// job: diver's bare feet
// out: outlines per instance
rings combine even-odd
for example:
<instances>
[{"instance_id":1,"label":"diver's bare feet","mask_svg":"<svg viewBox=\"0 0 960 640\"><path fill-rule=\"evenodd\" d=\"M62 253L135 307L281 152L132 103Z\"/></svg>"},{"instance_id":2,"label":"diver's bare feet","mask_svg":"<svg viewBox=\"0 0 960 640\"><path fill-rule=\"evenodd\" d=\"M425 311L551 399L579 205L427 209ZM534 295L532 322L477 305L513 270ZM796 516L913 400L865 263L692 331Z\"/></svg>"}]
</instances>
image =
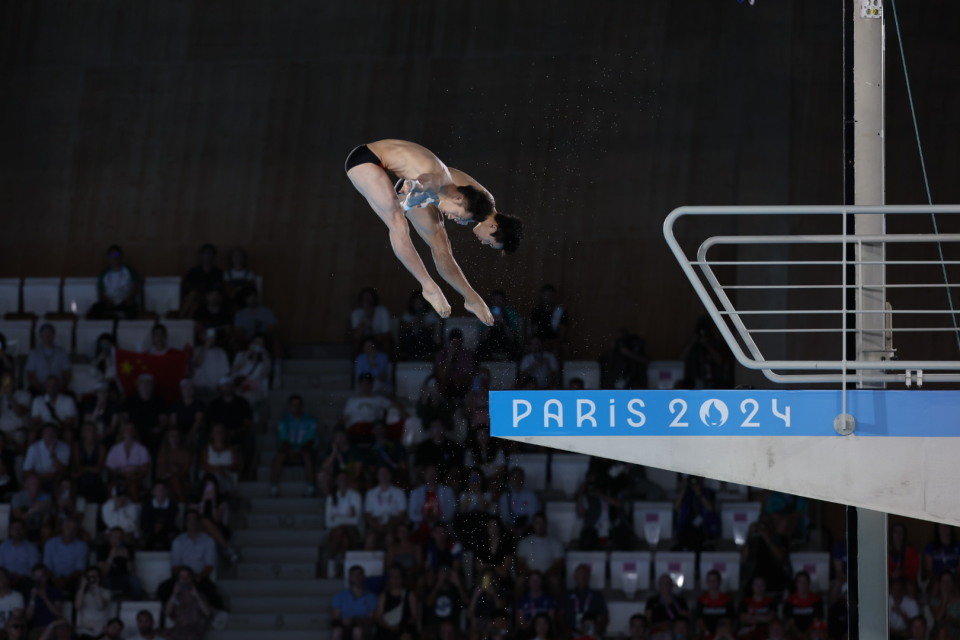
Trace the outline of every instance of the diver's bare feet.
<instances>
[{"instance_id":1,"label":"diver's bare feet","mask_svg":"<svg viewBox=\"0 0 960 640\"><path fill-rule=\"evenodd\" d=\"M423 297L434 309L441 318L446 318L450 316L451 312L451 307L439 287L432 288L424 287L423 292Z\"/></svg>"},{"instance_id":2,"label":"diver's bare feet","mask_svg":"<svg viewBox=\"0 0 960 640\"><path fill-rule=\"evenodd\" d=\"M464 301L466 310L474 314L482 322L487 326L491 326L494 324L494 320L493 316L485 302L481 298L477 297L476 299Z\"/></svg>"}]
</instances>

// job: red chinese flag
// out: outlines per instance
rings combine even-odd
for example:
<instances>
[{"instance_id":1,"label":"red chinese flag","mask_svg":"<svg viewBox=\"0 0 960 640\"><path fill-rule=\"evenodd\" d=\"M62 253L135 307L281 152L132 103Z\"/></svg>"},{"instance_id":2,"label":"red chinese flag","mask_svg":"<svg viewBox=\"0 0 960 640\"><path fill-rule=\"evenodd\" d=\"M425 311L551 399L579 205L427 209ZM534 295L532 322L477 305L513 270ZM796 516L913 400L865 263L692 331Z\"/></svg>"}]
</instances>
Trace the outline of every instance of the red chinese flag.
<instances>
[{"instance_id":1,"label":"red chinese flag","mask_svg":"<svg viewBox=\"0 0 960 640\"><path fill-rule=\"evenodd\" d=\"M136 394L136 382L140 375L147 372L154 377L156 394L172 404L179 398L179 383L188 373L188 352L172 348L162 355L140 353L117 348L115 351L117 379L126 395Z\"/></svg>"}]
</instances>

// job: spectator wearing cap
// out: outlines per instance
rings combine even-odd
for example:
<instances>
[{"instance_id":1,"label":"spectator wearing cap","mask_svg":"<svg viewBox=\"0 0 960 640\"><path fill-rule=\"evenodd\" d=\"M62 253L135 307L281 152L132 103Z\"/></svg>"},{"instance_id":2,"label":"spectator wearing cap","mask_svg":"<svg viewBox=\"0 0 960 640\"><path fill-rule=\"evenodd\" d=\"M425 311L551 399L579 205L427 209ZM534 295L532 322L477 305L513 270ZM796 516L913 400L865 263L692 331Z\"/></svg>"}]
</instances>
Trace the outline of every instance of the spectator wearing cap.
<instances>
[{"instance_id":1,"label":"spectator wearing cap","mask_svg":"<svg viewBox=\"0 0 960 640\"><path fill-rule=\"evenodd\" d=\"M140 510L139 505L131 501L126 485L119 484L113 487L111 498L104 503L101 508L101 518L108 529L119 528L132 539L137 538L139 533L139 520Z\"/></svg>"},{"instance_id":2,"label":"spectator wearing cap","mask_svg":"<svg viewBox=\"0 0 960 640\"><path fill-rule=\"evenodd\" d=\"M45 394L34 398L31 408L31 419L34 434L41 425L52 424L72 440L72 435L76 426L77 416L77 408L73 398L62 393L61 380L58 376L50 375L45 381Z\"/></svg>"},{"instance_id":3,"label":"spectator wearing cap","mask_svg":"<svg viewBox=\"0 0 960 640\"><path fill-rule=\"evenodd\" d=\"M198 309L206 291L222 286L224 277L221 269L216 266L217 250L213 244L205 243L200 248L198 255L198 263L189 270L181 279L180 296L180 309L182 317L191 318Z\"/></svg>"},{"instance_id":4,"label":"spectator wearing cap","mask_svg":"<svg viewBox=\"0 0 960 640\"><path fill-rule=\"evenodd\" d=\"M131 422L122 424L120 432L121 440L114 445L108 453L105 465L110 473L112 481L118 484L124 484L131 499L138 502L142 485L149 471L151 462L151 455L145 446L138 441L136 428Z\"/></svg>"},{"instance_id":5,"label":"spectator wearing cap","mask_svg":"<svg viewBox=\"0 0 960 640\"><path fill-rule=\"evenodd\" d=\"M307 481L304 495L311 497L315 495L315 449L318 424L316 418L304 412L302 395L294 394L288 398L288 412L278 423L278 450L274 457L271 473L271 497L279 494L279 483L283 468L287 464L303 464Z\"/></svg>"},{"instance_id":6,"label":"spectator wearing cap","mask_svg":"<svg viewBox=\"0 0 960 640\"><path fill-rule=\"evenodd\" d=\"M88 317L92 319L132 319L138 316L140 304L140 295L142 284L142 279L134 269L125 263L123 250L117 245L111 245L107 251L107 266L99 275L97 281L98 300L89 311Z\"/></svg>"},{"instance_id":7,"label":"spectator wearing cap","mask_svg":"<svg viewBox=\"0 0 960 640\"><path fill-rule=\"evenodd\" d=\"M39 330L40 343L29 352L24 369L26 377L28 388L35 396L44 392L47 379L52 375L59 379L61 388L67 388L72 380L72 367L67 352L61 347L54 344L55 336L55 330L52 324L44 323Z\"/></svg>"},{"instance_id":8,"label":"spectator wearing cap","mask_svg":"<svg viewBox=\"0 0 960 640\"><path fill-rule=\"evenodd\" d=\"M49 569L52 581L58 588L73 592L76 587L78 581L86 569L89 558L89 549L87 543L77 537L79 530L79 524L74 519L65 519L62 524L60 536L52 538L44 544L43 562Z\"/></svg>"},{"instance_id":9,"label":"spectator wearing cap","mask_svg":"<svg viewBox=\"0 0 960 640\"><path fill-rule=\"evenodd\" d=\"M372 432L372 427L375 422L383 420L387 411L394 403L386 397L374 393L375 380L370 373L363 373L358 376L356 394L348 398L343 410L342 422L352 440L363 439L369 439Z\"/></svg>"},{"instance_id":10,"label":"spectator wearing cap","mask_svg":"<svg viewBox=\"0 0 960 640\"><path fill-rule=\"evenodd\" d=\"M450 331L446 345L438 352L434 361L434 375L436 376L441 394L448 400L458 405L467 392L477 371L477 365L474 353L465 347L463 332L455 328Z\"/></svg>"},{"instance_id":11,"label":"spectator wearing cap","mask_svg":"<svg viewBox=\"0 0 960 640\"><path fill-rule=\"evenodd\" d=\"M155 393L155 383L153 375L144 372L137 378L136 393L125 399L122 409L123 415L122 422L129 422L136 426L143 441L151 451L157 451L162 440L162 435L169 423L169 407L165 400Z\"/></svg>"},{"instance_id":12,"label":"spectator wearing cap","mask_svg":"<svg viewBox=\"0 0 960 640\"><path fill-rule=\"evenodd\" d=\"M248 401L237 394L233 379L228 376L220 379L218 387L219 395L208 404L206 415L210 425L221 424L225 429L229 441L239 447L244 467L245 474L249 476L254 468L256 449L256 437L253 431L253 414L252 409Z\"/></svg>"}]
</instances>

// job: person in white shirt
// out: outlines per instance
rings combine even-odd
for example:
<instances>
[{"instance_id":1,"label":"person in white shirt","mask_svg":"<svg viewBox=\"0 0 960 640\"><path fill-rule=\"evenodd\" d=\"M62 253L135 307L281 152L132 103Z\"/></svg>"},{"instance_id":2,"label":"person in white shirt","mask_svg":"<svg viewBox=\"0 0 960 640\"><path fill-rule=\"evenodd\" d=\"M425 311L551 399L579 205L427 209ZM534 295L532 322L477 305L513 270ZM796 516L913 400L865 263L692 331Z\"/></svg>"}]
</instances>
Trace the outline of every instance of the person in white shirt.
<instances>
[{"instance_id":1,"label":"person in white shirt","mask_svg":"<svg viewBox=\"0 0 960 640\"><path fill-rule=\"evenodd\" d=\"M33 443L27 450L23 467L24 472L32 472L38 476L44 486L50 488L55 478L67 472L71 455L70 448L66 443L59 440L57 427L52 424L44 424L41 434L41 439Z\"/></svg>"},{"instance_id":2,"label":"person in white shirt","mask_svg":"<svg viewBox=\"0 0 960 640\"><path fill-rule=\"evenodd\" d=\"M85 579L81 581L75 597L74 605L76 614L76 631L80 636L98 637L105 632L111 609L111 592L102 585L100 571L95 565L85 571Z\"/></svg>"},{"instance_id":3,"label":"person in white shirt","mask_svg":"<svg viewBox=\"0 0 960 640\"><path fill-rule=\"evenodd\" d=\"M219 346L217 329L210 328L204 335L203 343L196 348L193 360L193 373L192 380L199 395L206 399L214 395L221 380L230 377L231 369L229 358L225 350Z\"/></svg>"},{"instance_id":4,"label":"person in white shirt","mask_svg":"<svg viewBox=\"0 0 960 640\"><path fill-rule=\"evenodd\" d=\"M50 423L62 428L65 432L72 432L76 425L77 415L77 409L74 400L69 396L61 393L61 378L52 374L45 379L45 395L34 397L31 408L31 418L34 429L44 424Z\"/></svg>"},{"instance_id":5,"label":"person in white shirt","mask_svg":"<svg viewBox=\"0 0 960 640\"><path fill-rule=\"evenodd\" d=\"M264 335L258 334L251 339L247 350L238 352L235 357L233 366L230 374L238 383L238 394L246 399L250 404L254 405L267 399L269 389L272 366L271 359L266 347L266 339Z\"/></svg>"},{"instance_id":6,"label":"person in white shirt","mask_svg":"<svg viewBox=\"0 0 960 640\"><path fill-rule=\"evenodd\" d=\"M560 372L559 365L556 356L552 353L544 350L541 338L534 337L529 340L529 352L521 359L519 367L520 373L531 377L535 380L539 389L545 389L556 383Z\"/></svg>"},{"instance_id":7,"label":"person in white shirt","mask_svg":"<svg viewBox=\"0 0 960 640\"><path fill-rule=\"evenodd\" d=\"M340 559L348 549L355 548L360 539L360 527L363 521L362 517L363 511L362 499L359 492L349 487L349 478L346 472L342 471L336 476L336 490L326 497L325 524L329 531L328 546L332 558Z\"/></svg>"},{"instance_id":8,"label":"person in white shirt","mask_svg":"<svg viewBox=\"0 0 960 640\"><path fill-rule=\"evenodd\" d=\"M405 492L399 487L393 484L393 474L390 468L382 465L377 472L378 484L367 491L364 502L364 517L366 524L366 540L365 549L370 550L385 549L387 536L393 527L406 519L407 501Z\"/></svg>"},{"instance_id":9,"label":"person in white shirt","mask_svg":"<svg viewBox=\"0 0 960 640\"><path fill-rule=\"evenodd\" d=\"M532 571L540 571L551 583L558 582L563 575L565 556L564 545L555 538L548 536L548 524L546 516L539 511L533 516L532 525L532 533L518 542L516 555L519 572L525 576Z\"/></svg>"},{"instance_id":10,"label":"person in white shirt","mask_svg":"<svg viewBox=\"0 0 960 640\"><path fill-rule=\"evenodd\" d=\"M126 486L121 483L114 487L112 497L101 506L101 517L107 529L120 528L133 539L139 538L139 524L140 506L130 500Z\"/></svg>"},{"instance_id":11,"label":"person in white shirt","mask_svg":"<svg viewBox=\"0 0 960 640\"><path fill-rule=\"evenodd\" d=\"M891 638L909 638L911 631L911 620L921 614L917 601L905 593L905 582L903 578L895 578L890 581L889 592L889 627Z\"/></svg>"},{"instance_id":12,"label":"person in white shirt","mask_svg":"<svg viewBox=\"0 0 960 640\"><path fill-rule=\"evenodd\" d=\"M45 323L39 329L40 344L29 352L26 364L24 369L29 390L35 394L41 393L47 378L54 375L59 379L62 388L68 387L72 378L72 367L68 355L64 349L54 344L55 330L51 324Z\"/></svg>"},{"instance_id":13,"label":"person in white shirt","mask_svg":"<svg viewBox=\"0 0 960 640\"><path fill-rule=\"evenodd\" d=\"M168 332L166 328L163 324L157 323L151 329L149 336L149 340L145 339L138 350L148 354L161 356L167 353L170 349L168 342Z\"/></svg>"},{"instance_id":14,"label":"person in white shirt","mask_svg":"<svg viewBox=\"0 0 960 640\"><path fill-rule=\"evenodd\" d=\"M21 593L11 588L10 583L11 581L9 573L4 569L0 568L0 630L6 625L7 621L16 616L22 616L24 612L24 601Z\"/></svg>"}]
</instances>

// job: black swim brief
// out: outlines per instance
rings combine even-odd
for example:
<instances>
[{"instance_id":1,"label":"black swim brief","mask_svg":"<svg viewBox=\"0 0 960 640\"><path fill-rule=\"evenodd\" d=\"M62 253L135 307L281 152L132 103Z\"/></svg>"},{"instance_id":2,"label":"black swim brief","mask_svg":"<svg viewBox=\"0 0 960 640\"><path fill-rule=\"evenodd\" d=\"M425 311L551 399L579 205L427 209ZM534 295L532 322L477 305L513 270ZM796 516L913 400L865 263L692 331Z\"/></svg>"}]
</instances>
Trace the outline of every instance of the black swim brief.
<instances>
[{"instance_id":1,"label":"black swim brief","mask_svg":"<svg viewBox=\"0 0 960 640\"><path fill-rule=\"evenodd\" d=\"M345 161L345 171L348 171L354 167L362 164L369 163L376 165L382 168L385 166L377 155L370 150L366 144L362 144L353 149Z\"/></svg>"}]
</instances>

